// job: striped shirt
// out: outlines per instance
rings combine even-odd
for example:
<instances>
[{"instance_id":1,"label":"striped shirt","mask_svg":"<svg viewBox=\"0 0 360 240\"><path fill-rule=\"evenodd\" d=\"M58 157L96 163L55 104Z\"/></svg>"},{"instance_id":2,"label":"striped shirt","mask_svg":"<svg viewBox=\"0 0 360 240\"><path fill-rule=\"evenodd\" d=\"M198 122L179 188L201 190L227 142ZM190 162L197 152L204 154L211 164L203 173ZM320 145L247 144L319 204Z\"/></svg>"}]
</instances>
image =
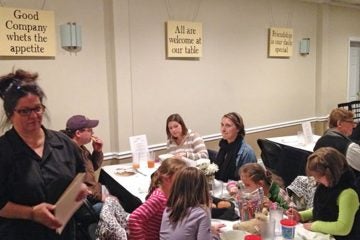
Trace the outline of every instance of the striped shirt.
<instances>
[{"instance_id":1,"label":"striped shirt","mask_svg":"<svg viewBox=\"0 0 360 240\"><path fill-rule=\"evenodd\" d=\"M173 139L169 139L168 144L168 152L171 154L176 155L177 153L181 153L185 152L186 154L184 157L194 160L196 160L202 158L208 158L208 154L207 149L203 140L199 134L195 132L191 132L189 129L189 132L185 135L183 140L181 144L177 145L175 141Z\"/></svg>"},{"instance_id":2,"label":"striped shirt","mask_svg":"<svg viewBox=\"0 0 360 240\"><path fill-rule=\"evenodd\" d=\"M157 188L145 202L134 211L130 215L128 223L129 233L129 240L152 240L159 239L159 234L163 212L166 206L167 199L163 192L158 188Z\"/></svg>"}]
</instances>

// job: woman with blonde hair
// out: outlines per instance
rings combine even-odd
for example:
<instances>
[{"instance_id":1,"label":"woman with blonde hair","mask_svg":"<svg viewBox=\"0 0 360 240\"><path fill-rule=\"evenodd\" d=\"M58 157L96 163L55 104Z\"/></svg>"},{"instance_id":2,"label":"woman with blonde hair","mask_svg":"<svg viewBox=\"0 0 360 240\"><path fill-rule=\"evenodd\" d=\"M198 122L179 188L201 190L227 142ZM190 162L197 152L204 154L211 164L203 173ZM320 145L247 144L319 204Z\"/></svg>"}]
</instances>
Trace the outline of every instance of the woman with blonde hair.
<instances>
[{"instance_id":1,"label":"woman with blonde hair","mask_svg":"<svg viewBox=\"0 0 360 240\"><path fill-rule=\"evenodd\" d=\"M131 213L128 221L129 235L129 239L154 240L159 238L159 233L162 217L170 191L173 180L173 175L181 169L186 167L186 163L182 160L175 158L170 158L163 161L158 169L152 176L149 192L146 198L146 201Z\"/></svg>"},{"instance_id":2,"label":"woman with blonde hair","mask_svg":"<svg viewBox=\"0 0 360 240\"><path fill-rule=\"evenodd\" d=\"M322 147L332 147L336 149L345 156L348 163L355 171L355 174L360 178L360 145L352 141L349 137L351 135L356 124L353 119L354 113L350 111L343 108L336 108L331 111L328 122L329 128L324 134L317 142L314 148L314 151Z\"/></svg>"}]
</instances>

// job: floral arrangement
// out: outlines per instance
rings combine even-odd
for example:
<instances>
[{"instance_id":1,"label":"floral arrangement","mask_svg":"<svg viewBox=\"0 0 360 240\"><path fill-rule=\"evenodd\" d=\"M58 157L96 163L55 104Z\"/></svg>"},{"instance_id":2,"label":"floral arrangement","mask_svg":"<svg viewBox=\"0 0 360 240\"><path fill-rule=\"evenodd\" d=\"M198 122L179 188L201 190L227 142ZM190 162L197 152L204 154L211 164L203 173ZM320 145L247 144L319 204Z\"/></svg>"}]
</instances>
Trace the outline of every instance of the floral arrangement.
<instances>
[{"instance_id":1,"label":"floral arrangement","mask_svg":"<svg viewBox=\"0 0 360 240\"><path fill-rule=\"evenodd\" d=\"M215 174L219 169L217 164L213 163L211 163L209 159L200 159L196 160L196 167L202 171L206 176L211 176Z\"/></svg>"}]
</instances>

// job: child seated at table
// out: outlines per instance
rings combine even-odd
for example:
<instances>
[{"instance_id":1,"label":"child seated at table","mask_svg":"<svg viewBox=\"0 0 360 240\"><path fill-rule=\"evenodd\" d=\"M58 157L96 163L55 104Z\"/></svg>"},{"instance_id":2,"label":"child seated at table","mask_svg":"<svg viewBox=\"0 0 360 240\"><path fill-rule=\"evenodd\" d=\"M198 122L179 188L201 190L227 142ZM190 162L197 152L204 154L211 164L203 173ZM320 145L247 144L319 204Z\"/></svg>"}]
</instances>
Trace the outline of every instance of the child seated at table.
<instances>
[{"instance_id":1,"label":"child seated at table","mask_svg":"<svg viewBox=\"0 0 360 240\"><path fill-rule=\"evenodd\" d=\"M183 169L176 174L175 178L165 210L162 219L160 234L160 239L183 240L203 240L218 239L218 230L222 225L211 227L210 214L210 199L207 179L202 171L193 167L189 167Z\"/></svg>"},{"instance_id":2,"label":"child seated at table","mask_svg":"<svg viewBox=\"0 0 360 240\"><path fill-rule=\"evenodd\" d=\"M146 198L146 201L131 213L128 221L129 235L129 239L154 240L159 238L159 233L163 212L165 208L168 196L169 196L174 174L181 169L186 167L186 163L180 159L174 158L170 158L163 161L158 169L152 176L149 192Z\"/></svg>"},{"instance_id":3,"label":"child seated at table","mask_svg":"<svg viewBox=\"0 0 360 240\"><path fill-rule=\"evenodd\" d=\"M318 184L314 197L313 208L300 212L290 209L286 212L288 216L292 216L297 221L307 222L303 224L304 228L315 232L319 232L332 235L337 239L350 239L348 240L360 239L360 229L359 190L355 183L355 179L354 174L350 168L344 156L334 148L327 147L325 148L320 148L308 157L306 168L307 175L313 176ZM313 222L308 222L310 219Z\"/></svg>"},{"instance_id":4,"label":"child seated at table","mask_svg":"<svg viewBox=\"0 0 360 240\"><path fill-rule=\"evenodd\" d=\"M239 174L244 188L249 192L252 192L258 188L262 187L264 194L264 199L263 203L264 207L269 208L275 203L279 206L285 209L295 206L288 195L285 190L281 188L279 183L278 183L273 179L273 175L270 171L266 170L263 166L257 163L247 163L242 166L239 170ZM232 195L237 195L238 191L237 183L233 181L228 183L227 188L231 196Z\"/></svg>"}]
</instances>

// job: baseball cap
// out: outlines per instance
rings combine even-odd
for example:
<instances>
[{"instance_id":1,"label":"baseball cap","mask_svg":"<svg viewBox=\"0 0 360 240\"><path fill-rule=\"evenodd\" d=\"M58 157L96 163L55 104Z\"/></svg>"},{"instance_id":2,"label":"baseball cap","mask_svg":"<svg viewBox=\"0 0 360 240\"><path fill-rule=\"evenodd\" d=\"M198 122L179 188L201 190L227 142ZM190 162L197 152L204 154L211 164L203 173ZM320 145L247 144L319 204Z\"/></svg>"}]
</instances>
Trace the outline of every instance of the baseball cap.
<instances>
[{"instance_id":1,"label":"baseball cap","mask_svg":"<svg viewBox=\"0 0 360 240\"><path fill-rule=\"evenodd\" d=\"M99 122L99 120L91 120L86 117L83 115L74 115L68 119L66 124L66 128L72 130L77 130L87 128L93 128L97 126Z\"/></svg>"}]
</instances>

